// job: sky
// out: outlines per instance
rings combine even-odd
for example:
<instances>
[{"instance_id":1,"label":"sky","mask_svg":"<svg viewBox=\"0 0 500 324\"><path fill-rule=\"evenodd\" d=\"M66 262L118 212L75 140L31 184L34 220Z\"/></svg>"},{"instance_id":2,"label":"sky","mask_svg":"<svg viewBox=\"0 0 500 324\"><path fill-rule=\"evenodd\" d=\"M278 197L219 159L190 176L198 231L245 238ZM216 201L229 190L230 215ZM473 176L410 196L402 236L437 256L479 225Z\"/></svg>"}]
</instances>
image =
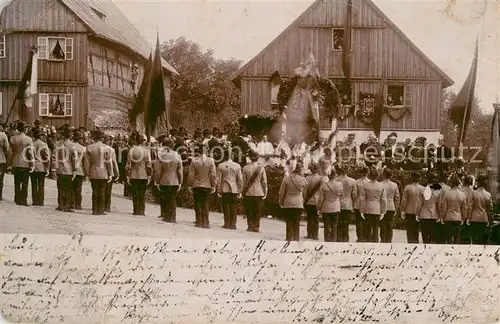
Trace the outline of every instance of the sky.
<instances>
[{"instance_id":1,"label":"sky","mask_svg":"<svg viewBox=\"0 0 500 324\"><path fill-rule=\"evenodd\" d=\"M374 0L375 4L435 63L456 82L450 90L458 91L468 75L472 61L476 36L479 35L479 54L478 75L475 93L481 102L481 108L492 112L492 104L500 95L500 0ZM217 57L224 58L234 57L246 62L257 54L278 35L311 4L314 0L290 1L281 0L244 2L240 1L167 1L113 0L140 32L152 43L156 40L156 31L158 27L161 40L173 39L183 36L198 43L205 49L213 49Z\"/></svg>"}]
</instances>

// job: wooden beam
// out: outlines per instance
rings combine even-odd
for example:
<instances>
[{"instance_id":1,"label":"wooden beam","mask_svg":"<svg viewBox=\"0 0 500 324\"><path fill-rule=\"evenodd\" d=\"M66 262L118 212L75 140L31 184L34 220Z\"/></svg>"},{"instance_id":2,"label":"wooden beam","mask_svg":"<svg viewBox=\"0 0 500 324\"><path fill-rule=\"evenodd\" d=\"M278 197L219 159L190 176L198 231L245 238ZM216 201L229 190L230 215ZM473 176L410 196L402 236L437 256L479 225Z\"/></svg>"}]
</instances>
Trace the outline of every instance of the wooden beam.
<instances>
[{"instance_id":1,"label":"wooden beam","mask_svg":"<svg viewBox=\"0 0 500 324\"><path fill-rule=\"evenodd\" d=\"M37 80L38 84L47 85L67 86L70 87L83 87L88 85L88 81L64 81L44 80ZM0 80L0 84L17 84L22 80Z\"/></svg>"},{"instance_id":2,"label":"wooden beam","mask_svg":"<svg viewBox=\"0 0 500 324\"><path fill-rule=\"evenodd\" d=\"M344 26L340 25L327 24L323 25L309 24L301 24L297 26L299 27L297 28L327 28L340 29L344 29ZM352 26L352 28L361 29L384 29L388 27L383 26Z\"/></svg>"},{"instance_id":3,"label":"wooden beam","mask_svg":"<svg viewBox=\"0 0 500 324\"><path fill-rule=\"evenodd\" d=\"M387 78L387 83L407 82L416 83L414 82L427 83L441 83L441 80L437 80L421 78ZM241 79L244 80L267 81L271 80L272 75L260 75L258 76L242 76ZM351 77L351 81L364 82L380 82L382 79L382 77L376 78L378 77ZM334 81L339 81L343 80L344 76L328 76L326 77ZM279 75L283 79L287 79L293 77L290 75Z\"/></svg>"}]
</instances>

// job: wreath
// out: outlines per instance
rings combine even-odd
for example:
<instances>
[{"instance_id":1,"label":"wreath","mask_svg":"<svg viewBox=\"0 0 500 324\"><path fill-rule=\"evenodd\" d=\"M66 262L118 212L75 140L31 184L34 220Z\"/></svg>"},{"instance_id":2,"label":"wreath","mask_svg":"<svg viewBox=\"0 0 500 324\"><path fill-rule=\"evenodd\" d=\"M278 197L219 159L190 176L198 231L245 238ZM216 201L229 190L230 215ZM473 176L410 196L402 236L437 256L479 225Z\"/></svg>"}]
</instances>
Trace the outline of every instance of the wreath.
<instances>
[{"instance_id":1,"label":"wreath","mask_svg":"<svg viewBox=\"0 0 500 324\"><path fill-rule=\"evenodd\" d=\"M318 88L312 91L313 97L320 102L320 108L322 108L320 112L320 117L325 116L331 119L337 116L341 100L339 91L333 82L327 78L321 76L318 80ZM278 109L281 111L287 104L296 86L297 86L298 76L295 76L286 80L281 83L277 98L278 104Z\"/></svg>"},{"instance_id":2,"label":"wreath","mask_svg":"<svg viewBox=\"0 0 500 324\"><path fill-rule=\"evenodd\" d=\"M375 114L376 107L375 106L376 104L375 99L375 95L371 93L365 93L361 92L362 93L359 93L360 104L359 102L360 107L361 108L357 110L356 115L357 119L366 125L373 125ZM364 101L367 99L373 99L373 106L371 109L367 109L367 107L365 107L366 102Z\"/></svg>"},{"instance_id":3,"label":"wreath","mask_svg":"<svg viewBox=\"0 0 500 324\"><path fill-rule=\"evenodd\" d=\"M411 108L407 107L399 108L394 108L389 106L385 106L384 108L384 112L386 113L390 120L394 122L398 122L408 114L411 114ZM399 113L396 117L392 114L394 110L398 110L400 112Z\"/></svg>"}]
</instances>

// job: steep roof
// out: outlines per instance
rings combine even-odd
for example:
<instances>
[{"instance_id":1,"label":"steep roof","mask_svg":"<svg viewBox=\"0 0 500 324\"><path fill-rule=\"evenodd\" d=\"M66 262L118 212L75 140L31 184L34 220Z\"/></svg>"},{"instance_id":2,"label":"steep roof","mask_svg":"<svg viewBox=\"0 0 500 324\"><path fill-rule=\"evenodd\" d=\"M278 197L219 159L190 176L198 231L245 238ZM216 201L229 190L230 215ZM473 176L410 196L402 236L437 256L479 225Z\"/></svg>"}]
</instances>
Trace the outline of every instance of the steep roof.
<instances>
[{"instance_id":1,"label":"steep roof","mask_svg":"<svg viewBox=\"0 0 500 324\"><path fill-rule=\"evenodd\" d=\"M454 81L443 71L427 56L404 34L400 28L396 26L380 8L378 8L372 0L364 0L385 22L392 29L409 44L411 48L417 52L424 60L428 64L434 68L442 78L444 82L442 86L448 87L454 84ZM260 52L254 57L238 69L231 77L234 84L238 85L239 83L242 72L259 57L265 53L279 39L299 25L309 11L316 6L320 4L323 0L315 0L312 4L281 33Z\"/></svg>"},{"instance_id":2,"label":"steep roof","mask_svg":"<svg viewBox=\"0 0 500 324\"><path fill-rule=\"evenodd\" d=\"M61 0L61 2L69 8L96 36L121 45L141 55L143 58L148 59L151 52L152 48L148 41L140 34L115 4L110 0ZM162 59L162 66L173 74L179 74L169 63Z\"/></svg>"}]
</instances>

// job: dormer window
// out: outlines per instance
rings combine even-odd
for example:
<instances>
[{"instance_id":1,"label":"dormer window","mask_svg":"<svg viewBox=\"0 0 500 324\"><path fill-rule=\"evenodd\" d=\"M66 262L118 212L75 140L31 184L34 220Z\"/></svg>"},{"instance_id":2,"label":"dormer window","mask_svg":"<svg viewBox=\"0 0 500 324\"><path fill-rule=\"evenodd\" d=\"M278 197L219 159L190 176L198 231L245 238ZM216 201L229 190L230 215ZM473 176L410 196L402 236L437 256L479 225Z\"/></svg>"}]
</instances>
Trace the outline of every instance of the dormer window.
<instances>
[{"instance_id":1,"label":"dormer window","mask_svg":"<svg viewBox=\"0 0 500 324\"><path fill-rule=\"evenodd\" d=\"M104 20L106 17L106 15L100 11L95 8L91 7L93 8L91 8L96 15L102 20Z\"/></svg>"}]
</instances>

